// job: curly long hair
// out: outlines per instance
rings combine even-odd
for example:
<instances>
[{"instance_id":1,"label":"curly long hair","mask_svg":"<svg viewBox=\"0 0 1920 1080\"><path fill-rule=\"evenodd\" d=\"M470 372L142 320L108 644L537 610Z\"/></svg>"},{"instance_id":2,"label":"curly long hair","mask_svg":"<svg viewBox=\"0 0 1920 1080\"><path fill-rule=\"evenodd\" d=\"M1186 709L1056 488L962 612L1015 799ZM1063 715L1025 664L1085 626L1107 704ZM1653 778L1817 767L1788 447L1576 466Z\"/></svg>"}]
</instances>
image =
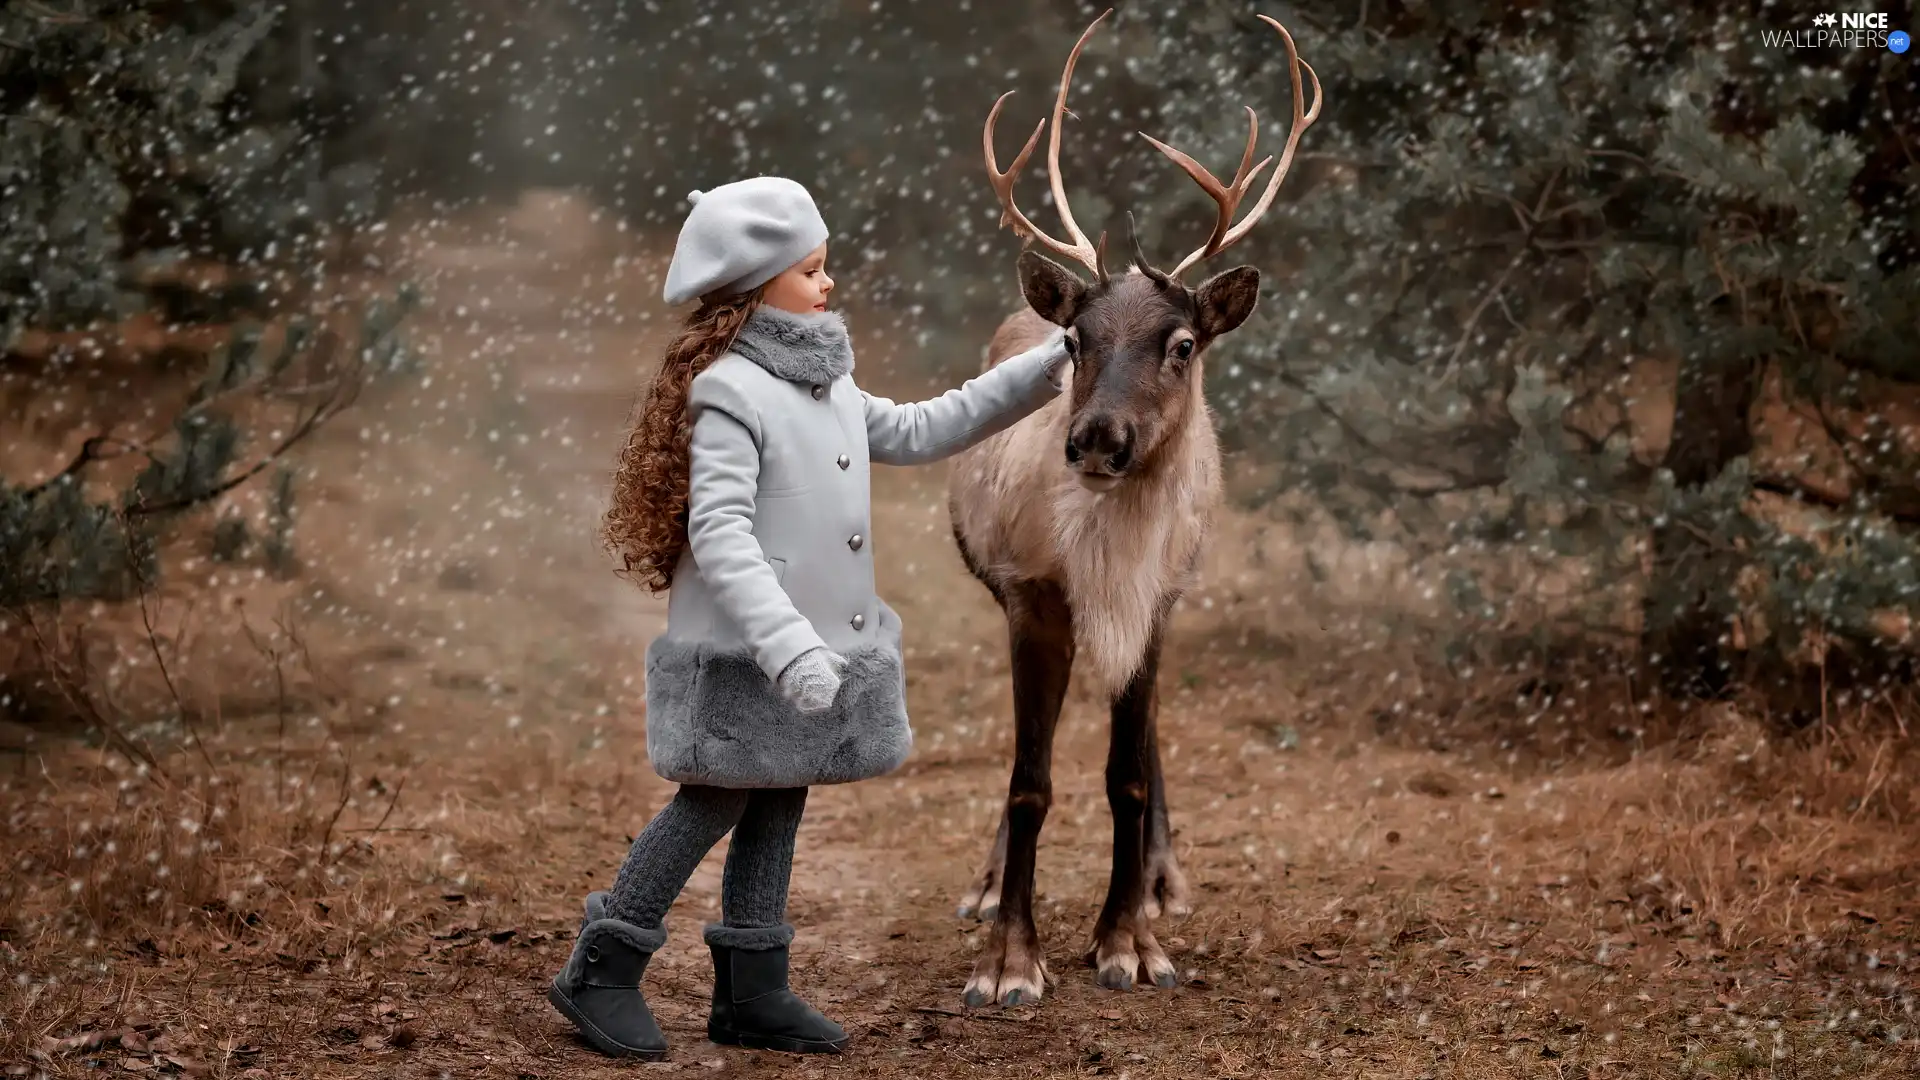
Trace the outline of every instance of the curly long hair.
<instances>
[{"instance_id":1,"label":"curly long hair","mask_svg":"<svg viewBox=\"0 0 1920 1080\"><path fill-rule=\"evenodd\" d=\"M729 348L741 328L759 304L763 288L735 297L702 301L667 347L643 405L619 453L610 505L604 517L603 535L608 549L620 563L620 573L656 594L670 589L673 573L688 541L691 424L687 409L691 381Z\"/></svg>"}]
</instances>

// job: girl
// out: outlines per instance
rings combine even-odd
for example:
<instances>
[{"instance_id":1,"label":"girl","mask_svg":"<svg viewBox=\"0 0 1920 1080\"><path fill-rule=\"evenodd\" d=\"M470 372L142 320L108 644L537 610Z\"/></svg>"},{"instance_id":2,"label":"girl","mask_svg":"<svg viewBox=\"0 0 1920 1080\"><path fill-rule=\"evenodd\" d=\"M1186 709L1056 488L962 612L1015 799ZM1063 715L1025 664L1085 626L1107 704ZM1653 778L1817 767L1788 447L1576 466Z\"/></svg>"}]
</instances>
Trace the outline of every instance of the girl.
<instances>
[{"instance_id":1,"label":"girl","mask_svg":"<svg viewBox=\"0 0 1920 1080\"><path fill-rule=\"evenodd\" d=\"M875 778L901 765L910 749L899 618L875 593L869 513L869 463L918 464L946 458L1006 428L1062 391L1065 332L929 401L899 405L856 387L847 327L827 306L826 227L806 189L787 178L758 177L693 194L666 279L665 301L702 300L668 350L619 460L606 537L627 570L656 592L670 589L667 630L647 650L647 750L655 770L681 788L638 836L609 893L593 893L573 952L547 995L597 1049L614 1056L665 1057L666 1043L638 987L649 958L665 941L663 917L711 846L732 831L722 886L723 920L704 931L715 968L708 1036L713 1042L793 1052L839 1052L849 1037L788 988L786 904L794 844L809 786Z\"/></svg>"}]
</instances>

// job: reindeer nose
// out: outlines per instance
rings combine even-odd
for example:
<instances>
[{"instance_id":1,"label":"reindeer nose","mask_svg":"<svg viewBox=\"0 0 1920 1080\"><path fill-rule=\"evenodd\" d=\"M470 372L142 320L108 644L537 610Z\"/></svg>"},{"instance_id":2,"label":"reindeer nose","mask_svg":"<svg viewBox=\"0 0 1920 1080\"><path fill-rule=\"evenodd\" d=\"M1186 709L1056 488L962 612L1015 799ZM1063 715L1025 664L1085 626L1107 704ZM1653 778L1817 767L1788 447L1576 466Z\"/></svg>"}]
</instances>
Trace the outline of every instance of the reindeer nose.
<instances>
[{"instance_id":1,"label":"reindeer nose","mask_svg":"<svg viewBox=\"0 0 1920 1080\"><path fill-rule=\"evenodd\" d=\"M1105 417L1096 417L1078 424L1070 431L1066 448L1066 460L1072 466L1116 472L1124 469L1130 461L1134 438L1133 426Z\"/></svg>"}]
</instances>

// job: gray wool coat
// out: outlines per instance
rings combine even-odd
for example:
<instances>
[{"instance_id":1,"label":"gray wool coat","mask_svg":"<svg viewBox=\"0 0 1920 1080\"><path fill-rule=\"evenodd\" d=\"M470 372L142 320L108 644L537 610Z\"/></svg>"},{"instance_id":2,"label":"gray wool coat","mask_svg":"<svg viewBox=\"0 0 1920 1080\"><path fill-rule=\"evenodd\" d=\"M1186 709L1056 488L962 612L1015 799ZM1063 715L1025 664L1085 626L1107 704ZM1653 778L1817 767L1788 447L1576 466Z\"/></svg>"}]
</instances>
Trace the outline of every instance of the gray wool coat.
<instances>
[{"instance_id":1,"label":"gray wool coat","mask_svg":"<svg viewBox=\"0 0 1920 1080\"><path fill-rule=\"evenodd\" d=\"M763 307L750 320L733 347L692 381L688 408L693 418L689 543L674 572L666 629L646 651L647 748L656 773L674 782L735 788L795 787L850 782L882 775L902 765L911 748L898 615L876 594L869 500L869 463L909 465L938 461L990 437L1042 406L1060 391L1057 344L1015 356L937 398L903 405L868 394L855 384L844 325L837 315L798 316ZM834 705L821 713L803 714L779 695L774 682L793 659L823 644L848 660Z\"/></svg>"}]
</instances>

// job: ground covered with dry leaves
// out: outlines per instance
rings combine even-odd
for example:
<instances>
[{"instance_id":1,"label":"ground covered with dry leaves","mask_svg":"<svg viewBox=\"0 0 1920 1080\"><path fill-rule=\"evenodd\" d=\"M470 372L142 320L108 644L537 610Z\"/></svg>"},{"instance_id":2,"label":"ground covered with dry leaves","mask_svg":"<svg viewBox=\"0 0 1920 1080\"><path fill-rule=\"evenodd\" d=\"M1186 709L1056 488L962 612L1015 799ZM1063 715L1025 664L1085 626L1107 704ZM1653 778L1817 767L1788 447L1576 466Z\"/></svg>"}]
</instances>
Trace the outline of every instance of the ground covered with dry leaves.
<instances>
[{"instance_id":1,"label":"ground covered with dry leaves","mask_svg":"<svg viewBox=\"0 0 1920 1080\"><path fill-rule=\"evenodd\" d=\"M875 495L883 591L906 619L917 751L895 776L814 793L800 837L792 901L796 987L856 1035L844 1057L804 1058L713 1047L703 1039L710 970L697 928L717 912L721 844L669 916L670 943L649 971L650 997L675 1050L664 1064L613 1063L585 1048L542 996L568 949L586 891L607 886L631 836L672 793L646 766L639 655L662 606L611 577L590 536L604 475L649 334L635 319L566 317L568 297L628 287L632 312L646 308L658 268L637 258L602 261L597 223L561 200L471 235L439 235L412 257L434 288L422 348L440 361L434 386L397 390L310 450L318 477L302 502L301 572L283 581L176 551L167 590L141 615L110 612L32 626L53 654L91 664L126 719L118 737L12 724L0 763L8 871L0 885L0 1065L13 1076L592 1077L655 1073L824 1076L1905 1077L1919 1074L1919 768L1898 706L1839 709L1820 733L1786 739L1734 704L1684 716L1599 673L1542 672L1462 684L1309 618L1296 582L1248 552L1258 525L1230 521L1167 649L1161 722L1178 852L1195 889L1195 913L1158 929L1183 978L1175 990L1099 991L1081 960L1107 880L1103 711L1076 690L1056 748L1056 801L1041 844L1037 911L1054 983L1037 1006L966 1010L959 995L986 931L953 911L992 838L1013 745L1003 627L985 592L967 578L946 534L940 469L883 473ZM904 395L932 389L892 380L879 342L862 350L863 382Z\"/></svg>"}]
</instances>

